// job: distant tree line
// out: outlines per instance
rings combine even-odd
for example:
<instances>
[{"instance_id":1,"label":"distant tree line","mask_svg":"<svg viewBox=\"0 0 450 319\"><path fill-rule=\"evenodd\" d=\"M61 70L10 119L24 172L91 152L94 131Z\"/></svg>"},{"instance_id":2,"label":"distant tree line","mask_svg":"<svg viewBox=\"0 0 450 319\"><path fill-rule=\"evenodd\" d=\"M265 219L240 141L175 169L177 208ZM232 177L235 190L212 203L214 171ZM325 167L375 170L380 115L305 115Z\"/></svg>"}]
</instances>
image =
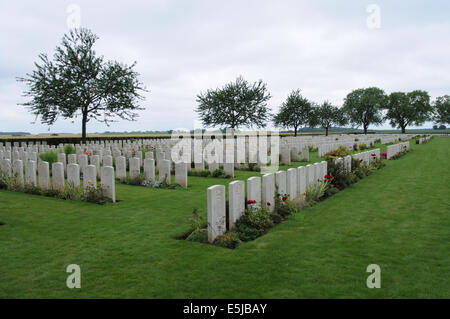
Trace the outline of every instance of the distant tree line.
<instances>
[{"instance_id":1,"label":"distant tree line","mask_svg":"<svg viewBox=\"0 0 450 319\"><path fill-rule=\"evenodd\" d=\"M450 122L450 97L447 95L439 97L432 104L428 92L421 90L416 90L409 92L394 92L388 95L380 88L373 87L356 89L347 95L341 107L332 104L328 101L318 104L306 98L299 89L293 90L282 104L276 114L270 114L267 107L267 101L271 98L266 86L261 80L252 84L239 77L236 81L226 84L223 88L211 89L204 93L200 93L197 98L199 104L196 110L205 126L224 126L234 129L242 126L249 127L265 127L270 119L278 127L286 129L292 128L296 136L299 129L307 127L312 128L318 127L324 129L327 135L331 127L350 125L357 128L361 127L366 135L369 125L379 125L388 120L392 127L399 128L404 134L407 126L413 125L420 126L426 121L433 121L442 125Z\"/></svg>"}]
</instances>

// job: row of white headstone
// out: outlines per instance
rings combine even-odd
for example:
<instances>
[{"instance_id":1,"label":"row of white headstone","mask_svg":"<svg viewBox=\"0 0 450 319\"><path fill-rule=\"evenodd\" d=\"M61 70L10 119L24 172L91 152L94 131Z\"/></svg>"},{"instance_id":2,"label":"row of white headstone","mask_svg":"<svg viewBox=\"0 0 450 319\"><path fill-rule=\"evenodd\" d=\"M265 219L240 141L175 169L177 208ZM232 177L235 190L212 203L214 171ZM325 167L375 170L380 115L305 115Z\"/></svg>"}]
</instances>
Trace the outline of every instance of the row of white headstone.
<instances>
[{"instance_id":1,"label":"row of white headstone","mask_svg":"<svg viewBox=\"0 0 450 319\"><path fill-rule=\"evenodd\" d=\"M24 164L22 160L16 160L11 164L10 159L2 159L0 162L0 168L3 174L9 176L13 176L17 183L22 186L38 187L42 190L55 189L63 192L66 186L64 167L63 162L56 162L52 164L51 173L51 179L50 176L49 162L41 161L36 165L36 161L29 160ZM100 176L102 192L105 197L110 198L114 203L116 198L115 189L114 168L111 166L102 166ZM97 169L95 165L87 165L83 174L83 186L85 191L90 187L97 189ZM80 187L80 165L75 163L71 163L66 166L67 178L67 185L71 185L74 187Z\"/></svg>"},{"instance_id":2,"label":"row of white headstone","mask_svg":"<svg viewBox=\"0 0 450 319\"><path fill-rule=\"evenodd\" d=\"M251 177L247 180L247 203L250 201L249 207L258 207L267 208L272 211L275 206L275 196L286 196L288 200L293 200L299 196L304 196L308 187L323 180L327 172L327 162L323 161L319 163L310 164L296 168L290 168L286 171L279 171L275 173L266 174L261 177L257 176ZM212 243L216 237L226 232L226 191L224 185L216 185L207 188L208 226L208 240ZM237 220L243 215L245 208L245 181L233 181L228 185L229 195L229 226L232 230Z\"/></svg>"},{"instance_id":3,"label":"row of white headstone","mask_svg":"<svg viewBox=\"0 0 450 319\"><path fill-rule=\"evenodd\" d=\"M247 201L256 202L248 207L256 206L273 210L275 205L276 188L279 195L286 196L290 201L300 196L304 196L309 186L322 181L327 173L327 162L323 161L319 163L310 164L296 168L290 168L286 171L279 171L274 174L266 174L261 177L250 177L247 181ZM208 240L211 244L217 236L219 236L226 232L226 190L224 185L215 185L207 189ZM229 228L232 229L237 221L242 215L245 209L245 185L244 181L233 181L228 185L229 203ZM335 162L339 163L342 162L347 172L351 172L352 168L352 157L368 164L372 161L380 159L380 149L376 149L336 159Z\"/></svg>"},{"instance_id":4,"label":"row of white headstone","mask_svg":"<svg viewBox=\"0 0 450 319\"><path fill-rule=\"evenodd\" d=\"M408 141L406 142L400 143L387 146L386 158L389 159L402 152L408 151L410 148L410 142Z\"/></svg>"},{"instance_id":5,"label":"row of white headstone","mask_svg":"<svg viewBox=\"0 0 450 319\"><path fill-rule=\"evenodd\" d=\"M419 139L419 144L423 144L430 140L432 137L432 135L430 135L420 138Z\"/></svg>"}]
</instances>

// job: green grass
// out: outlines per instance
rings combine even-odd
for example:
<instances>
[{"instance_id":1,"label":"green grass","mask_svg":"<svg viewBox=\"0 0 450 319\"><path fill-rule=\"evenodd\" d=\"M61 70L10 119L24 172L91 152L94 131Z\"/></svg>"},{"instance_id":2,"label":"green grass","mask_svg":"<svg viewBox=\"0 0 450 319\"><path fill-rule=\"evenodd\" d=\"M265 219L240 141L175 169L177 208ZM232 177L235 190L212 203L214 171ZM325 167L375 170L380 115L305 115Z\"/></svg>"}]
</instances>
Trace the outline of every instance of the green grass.
<instances>
[{"instance_id":1,"label":"green grass","mask_svg":"<svg viewBox=\"0 0 450 319\"><path fill-rule=\"evenodd\" d=\"M449 138L435 138L422 146L411 143L413 151L396 161L388 161L387 166L347 189L311 208L305 210L272 229L268 234L233 250L174 239L189 230L189 218L194 207L206 216L206 187L215 184L228 184L231 179L189 177L190 188L173 190L117 185L118 203L102 206L80 202L73 202L0 190L0 221L5 223L0 229L0 298L319 298L450 298L450 233ZM81 289L67 289L65 268L70 264L80 264L82 274ZM381 266L381 289L367 289L366 284L366 266L373 263ZM251 172L237 172L237 178L243 179L256 173Z\"/></svg>"}]
</instances>

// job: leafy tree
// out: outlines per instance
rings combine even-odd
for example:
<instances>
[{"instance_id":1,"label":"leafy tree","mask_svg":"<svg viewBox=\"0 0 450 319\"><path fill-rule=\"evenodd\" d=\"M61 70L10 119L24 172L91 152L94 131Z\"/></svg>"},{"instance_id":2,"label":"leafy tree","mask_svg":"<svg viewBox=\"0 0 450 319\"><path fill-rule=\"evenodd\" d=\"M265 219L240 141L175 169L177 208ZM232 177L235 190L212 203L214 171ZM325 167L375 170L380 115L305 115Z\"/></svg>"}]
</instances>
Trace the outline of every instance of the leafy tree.
<instances>
[{"instance_id":1,"label":"leafy tree","mask_svg":"<svg viewBox=\"0 0 450 319\"><path fill-rule=\"evenodd\" d=\"M250 126L265 127L269 115L269 111L267 107L267 102L271 97L267 90L266 85L260 80L252 84L250 84L240 76L233 82L227 84L222 88L218 88L214 90L209 89L206 93L200 93L197 97L198 106L196 110L205 126L219 126L223 125L233 130L241 126L252 127Z\"/></svg>"},{"instance_id":2,"label":"leafy tree","mask_svg":"<svg viewBox=\"0 0 450 319\"><path fill-rule=\"evenodd\" d=\"M389 95L389 99L387 109L388 110L385 118L389 120L392 127L396 127L397 126L401 128L403 133L405 132L405 128L407 124L410 111L409 101L406 93L402 92L394 92Z\"/></svg>"},{"instance_id":3,"label":"leafy tree","mask_svg":"<svg viewBox=\"0 0 450 319\"><path fill-rule=\"evenodd\" d=\"M67 118L82 117L82 141L86 141L86 125L88 121L94 119L109 125L115 115L126 120L134 120L138 115L133 111L142 110L136 103L144 98L139 91L146 91L137 78L139 74L133 70L136 62L129 66L113 61L104 61L103 56L97 56L93 48L98 37L87 29L82 28L72 30L63 37L61 45L56 48L53 61L50 60L46 54L39 54L40 63L35 63L36 70L24 77L17 80L27 84L28 89L23 96L31 97L31 101L21 104L29 108L36 118L41 117L41 122L51 126L60 117Z\"/></svg>"},{"instance_id":4,"label":"leafy tree","mask_svg":"<svg viewBox=\"0 0 450 319\"><path fill-rule=\"evenodd\" d=\"M312 124L313 120L313 104L306 98L301 95L300 90L297 89L291 92L288 96L285 102L283 102L278 113L274 116L273 120L275 125L279 127L290 128L294 128L295 137L297 133L298 128L302 126L306 126Z\"/></svg>"},{"instance_id":5,"label":"leafy tree","mask_svg":"<svg viewBox=\"0 0 450 319\"><path fill-rule=\"evenodd\" d=\"M426 91L416 90L408 93L398 92L390 93L387 108L387 112L385 118L390 121L391 126L401 128L403 134L407 126L411 124L420 125L430 118L432 107L430 103L430 97Z\"/></svg>"},{"instance_id":6,"label":"leafy tree","mask_svg":"<svg viewBox=\"0 0 450 319\"><path fill-rule=\"evenodd\" d=\"M433 119L435 123L448 124L450 123L450 96L448 95L443 95L445 96L437 97L434 104L434 115Z\"/></svg>"},{"instance_id":7,"label":"leafy tree","mask_svg":"<svg viewBox=\"0 0 450 319\"><path fill-rule=\"evenodd\" d=\"M367 134L367 129L370 124L378 125L383 122L382 110L386 107L388 98L382 89L374 87L362 89L355 90L348 94L344 101L344 105L343 110L347 116L350 123L359 126L363 126L364 134Z\"/></svg>"},{"instance_id":8,"label":"leafy tree","mask_svg":"<svg viewBox=\"0 0 450 319\"><path fill-rule=\"evenodd\" d=\"M327 101L318 106L313 109L314 113L313 120L312 122L313 126L320 126L326 130L326 136L328 136L328 131L330 127L334 126L345 125L347 121L343 112L337 107L333 105Z\"/></svg>"}]
</instances>

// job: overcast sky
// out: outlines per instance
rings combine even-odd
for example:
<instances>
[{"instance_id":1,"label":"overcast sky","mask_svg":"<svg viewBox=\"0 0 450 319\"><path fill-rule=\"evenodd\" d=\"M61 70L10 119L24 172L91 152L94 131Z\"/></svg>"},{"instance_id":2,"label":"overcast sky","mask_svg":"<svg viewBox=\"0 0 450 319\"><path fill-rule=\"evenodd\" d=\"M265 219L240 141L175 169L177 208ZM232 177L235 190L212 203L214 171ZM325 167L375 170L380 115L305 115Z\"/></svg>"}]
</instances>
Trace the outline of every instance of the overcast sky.
<instances>
[{"instance_id":1,"label":"overcast sky","mask_svg":"<svg viewBox=\"0 0 450 319\"><path fill-rule=\"evenodd\" d=\"M141 112L137 122L120 121L109 127L101 123L88 122L88 132L152 130L164 130L178 128L193 128L196 120L196 94L207 89L219 87L241 75L249 81L264 79L273 98L268 103L275 112L291 90L299 88L306 97L318 103L328 100L341 107L344 98L352 89L377 85L388 93L395 91L427 90L433 98L450 93L450 1L370 1L358 0L334 1L192 0L164 1L30 1L16 0L0 2L0 27L2 35L0 45L0 131L24 131L34 133L48 132L48 126L39 123L33 124L34 118L25 108L16 104L26 101L21 95L24 87L15 79L31 71L39 53L47 53L51 55L76 15L72 8L80 8L80 26L89 28L100 37L94 49L106 59L113 59L129 64L137 60L136 70L141 74L141 80L150 91L141 105L147 109ZM81 132L80 121L60 120L50 128L50 132ZM391 128L386 122L381 128Z\"/></svg>"}]
</instances>

